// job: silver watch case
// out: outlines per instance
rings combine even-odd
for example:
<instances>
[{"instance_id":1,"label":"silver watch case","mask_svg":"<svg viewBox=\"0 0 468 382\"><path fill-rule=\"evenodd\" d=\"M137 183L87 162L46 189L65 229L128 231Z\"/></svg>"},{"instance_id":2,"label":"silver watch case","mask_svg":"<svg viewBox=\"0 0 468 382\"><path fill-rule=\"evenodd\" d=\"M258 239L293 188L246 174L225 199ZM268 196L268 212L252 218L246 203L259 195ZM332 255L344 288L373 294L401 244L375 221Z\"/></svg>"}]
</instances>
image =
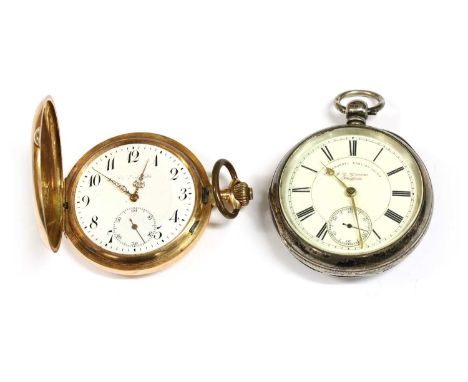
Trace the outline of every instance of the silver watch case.
<instances>
[{"instance_id":1,"label":"silver watch case","mask_svg":"<svg viewBox=\"0 0 468 382\"><path fill-rule=\"evenodd\" d=\"M419 212L411 227L398 241L385 248L367 254L354 256L346 255L339 255L321 250L302 239L292 228L287 221L280 203L280 181L286 163L295 150L306 141L317 136L342 128L349 128L349 125L341 125L318 131L301 141L286 154L275 171L270 188L269 195L270 208L274 223L283 243L297 259L307 266L317 271L335 276L348 277L356 277L377 274L387 270L396 265L412 252L426 232L431 219L433 207L433 193L431 181L426 167L418 155L404 139L393 133L366 125L362 128L371 129L384 134L400 142L410 153L414 158L422 175L423 193L421 207Z\"/></svg>"}]
</instances>

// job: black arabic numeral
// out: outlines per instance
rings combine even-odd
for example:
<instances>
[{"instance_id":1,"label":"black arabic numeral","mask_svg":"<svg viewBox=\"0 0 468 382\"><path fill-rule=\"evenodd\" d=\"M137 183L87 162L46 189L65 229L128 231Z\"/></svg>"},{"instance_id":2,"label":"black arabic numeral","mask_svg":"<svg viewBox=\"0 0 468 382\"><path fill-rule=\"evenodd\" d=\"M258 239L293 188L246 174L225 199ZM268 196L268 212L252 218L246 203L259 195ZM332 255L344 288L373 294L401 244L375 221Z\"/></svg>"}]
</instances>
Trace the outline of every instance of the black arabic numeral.
<instances>
[{"instance_id":1,"label":"black arabic numeral","mask_svg":"<svg viewBox=\"0 0 468 382\"><path fill-rule=\"evenodd\" d=\"M90 201L90 200L89 196L86 195L82 197L81 201L86 204L83 206L86 207L89 205Z\"/></svg>"},{"instance_id":2,"label":"black arabic numeral","mask_svg":"<svg viewBox=\"0 0 468 382\"><path fill-rule=\"evenodd\" d=\"M100 186L99 185L101 181L101 176L99 174L95 174L90 176L89 187L98 186Z\"/></svg>"},{"instance_id":3,"label":"black arabic numeral","mask_svg":"<svg viewBox=\"0 0 468 382\"><path fill-rule=\"evenodd\" d=\"M109 158L107 162L107 171L114 170L115 166L115 158Z\"/></svg>"},{"instance_id":4,"label":"black arabic numeral","mask_svg":"<svg viewBox=\"0 0 468 382\"><path fill-rule=\"evenodd\" d=\"M98 225L97 220L98 222L98 216L93 216L91 220L91 222L89 226L92 229L96 229Z\"/></svg>"},{"instance_id":5,"label":"black arabic numeral","mask_svg":"<svg viewBox=\"0 0 468 382\"><path fill-rule=\"evenodd\" d=\"M108 243L109 244L111 244L113 241L113 230L108 230L108 231L107 233L111 235L109 240Z\"/></svg>"},{"instance_id":6,"label":"black arabic numeral","mask_svg":"<svg viewBox=\"0 0 468 382\"><path fill-rule=\"evenodd\" d=\"M178 210L175 211L175 212L169 220L171 221L175 221L173 222L176 223L179 221Z\"/></svg>"},{"instance_id":7,"label":"black arabic numeral","mask_svg":"<svg viewBox=\"0 0 468 382\"><path fill-rule=\"evenodd\" d=\"M128 159L128 163L133 163L138 162L139 158L139 151L135 150L133 150L129 152Z\"/></svg>"},{"instance_id":8,"label":"black arabic numeral","mask_svg":"<svg viewBox=\"0 0 468 382\"><path fill-rule=\"evenodd\" d=\"M149 233L148 236L157 240L161 239L163 235L162 232L158 231L153 231Z\"/></svg>"},{"instance_id":9,"label":"black arabic numeral","mask_svg":"<svg viewBox=\"0 0 468 382\"><path fill-rule=\"evenodd\" d=\"M172 174L171 180L176 180L178 177L179 170L176 168L172 168L170 171L171 176Z\"/></svg>"},{"instance_id":10,"label":"black arabic numeral","mask_svg":"<svg viewBox=\"0 0 468 382\"><path fill-rule=\"evenodd\" d=\"M187 189L185 188L181 188L181 193L183 194L179 195L179 200L184 201L188 197L187 193Z\"/></svg>"}]
</instances>

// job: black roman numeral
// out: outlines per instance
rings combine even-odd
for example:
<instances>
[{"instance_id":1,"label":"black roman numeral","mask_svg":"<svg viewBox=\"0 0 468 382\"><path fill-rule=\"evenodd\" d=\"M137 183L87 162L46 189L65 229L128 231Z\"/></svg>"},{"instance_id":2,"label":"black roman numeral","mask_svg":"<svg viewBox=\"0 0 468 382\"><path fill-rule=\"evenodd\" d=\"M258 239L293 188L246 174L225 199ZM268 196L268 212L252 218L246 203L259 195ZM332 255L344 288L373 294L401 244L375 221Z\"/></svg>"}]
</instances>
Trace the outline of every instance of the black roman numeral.
<instances>
[{"instance_id":1,"label":"black roman numeral","mask_svg":"<svg viewBox=\"0 0 468 382\"><path fill-rule=\"evenodd\" d=\"M392 191L392 196L411 197L409 196L411 196L411 192L409 191Z\"/></svg>"},{"instance_id":2,"label":"black roman numeral","mask_svg":"<svg viewBox=\"0 0 468 382\"><path fill-rule=\"evenodd\" d=\"M306 169L315 173L317 173L317 171L311 168L304 165L302 165L300 166Z\"/></svg>"},{"instance_id":3,"label":"black roman numeral","mask_svg":"<svg viewBox=\"0 0 468 382\"><path fill-rule=\"evenodd\" d=\"M383 150L383 148L381 148L379 152L377 154L373 160L375 162Z\"/></svg>"},{"instance_id":4,"label":"black roman numeral","mask_svg":"<svg viewBox=\"0 0 468 382\"><path fill-rule=\"evenodd\" d=\"M315 213L314 207L312 206L310 207L305 209L296 214L300 221L304 221Z\"/></svg>"},{"instance_id":5,"label":"black roman numeral","mask_svg":"<svg viewBox=\"0 0 468 382\"><path fill-rule=\"evenodd\" d=\"M374 230L372 230L376 237L380 240L381 240L381 238L379 234L373 229Z\"/></svg>"},{"instance_id":6,"label":"black roman numeral","mask_svg":"<svg viewBox=\"0 0 468 382\"><path fill-rule=\"evenodd\" d=\"M307 193L311 192L311 188L309 187L300 187L298 188L294 188L293 187L292 192L299 193Z\"/></svg>"},{"instance_id":7,"label":"black roman numeral","mask_svg":"<svg viewBox=\"0 0 468 382\"><path fill-rule=\"evenodd\" d=\"M349 142L349 146L350 156L356 156L357 154L357 141L355 140L350 140Z\"/></svg>"},{"instance_id":8,"label":"black roman numeral","mask_svg":"<svg viewBox=\"0 0 468 382\"><path fill-rule=\"evenodd\" d=\"M403 170L404 169L403 167L399 167L399 168L393 170L387 173L388 177L389 176L393 175Z\"/></svg>"},{"instance_id":9,"label":"black roman numeral","mask_svg":"<svg viewBox=\"0 0 468 382\"><path fill-rule=\"evenodd\" d=\"M389 209L388 209L385 214L385 216L386 216L392 220L393 220L399 224L403 219L403 217L395 212Z\"/></svg>"},{"instance_id":10,"label":"black roman numeral","mask_svg":"<svg viewBox=\"0 0 468 382\"><path fill-rule=\"evenodd\" d=\"M322 239L320 240L324 240L324 239L327 233L327 223L324 223L324 224L319 231L316 236L316 237Z\"/></svg>"},{"instance_id":11,"label":"black roman numeral","mask_svg":"<svg viewBox=\"0 0 468 382\"><path fill-rule=\"evenodd\" d=\"M329 161L335 160L334 159L332 155L327 146L325 146L321 148L322 151Z\"/></svg>"}]
</instances>

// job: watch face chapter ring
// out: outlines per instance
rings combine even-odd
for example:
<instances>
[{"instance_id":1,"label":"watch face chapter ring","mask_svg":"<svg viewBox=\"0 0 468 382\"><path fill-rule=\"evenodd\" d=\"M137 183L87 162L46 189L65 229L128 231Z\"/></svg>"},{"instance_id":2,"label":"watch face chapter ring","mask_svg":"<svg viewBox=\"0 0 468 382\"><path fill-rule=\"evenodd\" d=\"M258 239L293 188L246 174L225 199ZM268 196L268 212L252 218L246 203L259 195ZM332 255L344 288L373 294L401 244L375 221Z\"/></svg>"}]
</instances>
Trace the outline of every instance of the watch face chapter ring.
<instances>
[{"instance_id":1,"label":"watch face chapter ring","mask_svg":"<svg viewBox=\"0 0 468 382\"><path fill-rule=\"evenodd\" d=\"M81 157L66 179L66 201L73 201L78 180L81 174L91 161L102 153L114 147L132 143L135 144L139 143L155 145L169 151L180 159L190 172L195 184L195 207L187 225L175 239L154 251L133 256L127 256L108 251L98 246L85 235L80 226L77 219L74 203L68 203L69 207L66 211L66 223L65 230L67 235L77 249L86 259L110 272L127 275L139 275L149 273L166 266L178 258L192 246L200 236L207 225L211 212L211 206L203 197L203 190L211 188L204 168L192 152L176 141L160 135L148 133L130 133L111 138L94 147Z\"/></svg>"}]
</instances>

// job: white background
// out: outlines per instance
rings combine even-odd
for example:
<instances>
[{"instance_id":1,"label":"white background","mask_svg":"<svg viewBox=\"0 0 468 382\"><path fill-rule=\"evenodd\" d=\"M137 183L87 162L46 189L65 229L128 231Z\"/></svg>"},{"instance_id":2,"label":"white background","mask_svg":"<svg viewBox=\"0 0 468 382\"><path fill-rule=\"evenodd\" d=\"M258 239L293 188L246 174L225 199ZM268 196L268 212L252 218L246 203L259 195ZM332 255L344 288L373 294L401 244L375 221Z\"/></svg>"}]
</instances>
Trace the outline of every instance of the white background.
<instances>
[{"instance_id":1,"label":"white background","mask_svg":"<svg viewBox=\"0 0 468 382\"><path fill-rule=\"evenodd\" d=\"M0 368L0 381L395 381L424 380L467 381L466 361L468 337L467 289L466 178L468 60L466 56L468 29L463 1L234 1L108 1L1 1L0 5L0 65L1 161ZM54 96L60 121L65 175L85 151L109 137L126 132L149 131L174 137L194 151L208 170L220 156L232 159L240 175L255 188L255 200L235 221L224 221L216 211L204 236L188 255L164 271L137 279L114 276L85 263L65 238L59 253L54 255L41 243L32 208L30 144L31 122L36 105L47 93ZM296 261L280 243L269 216L267 190L277 162L296 142L315 131L344 121L330 104L337 93L354 88L374 89L385 97L388 105L369 123L402 134L422 156L432 177L435 191L435 211L429 231L415 252L400 265L380 276L358 280L342 280L318 274Z\"/></svg>"}]
</instances>

